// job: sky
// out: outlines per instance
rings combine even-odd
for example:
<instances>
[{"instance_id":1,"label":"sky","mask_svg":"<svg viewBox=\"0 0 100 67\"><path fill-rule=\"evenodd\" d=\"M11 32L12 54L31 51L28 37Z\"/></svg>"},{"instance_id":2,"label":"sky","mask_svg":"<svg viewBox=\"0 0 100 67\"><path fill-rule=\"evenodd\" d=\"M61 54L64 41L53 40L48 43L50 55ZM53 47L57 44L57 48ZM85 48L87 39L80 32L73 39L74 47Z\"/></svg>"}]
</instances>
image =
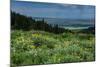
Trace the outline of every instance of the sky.
<instances>
[{"instance_id":1,"label":"sky","mask_svg":"<svg viewBox=\"0 0 100 67\"><path fill-rule=\"evenodd\" d=\"M95 6L85 5L78 5L68 4L64 4L50 3L45 3L35 2L31 2L17 1L11 1L11 10L17 13L19 13L23 15L34 17L42 17L55 18L59 18L74 19L95 19Z\"/></svg>"}]
</instances>

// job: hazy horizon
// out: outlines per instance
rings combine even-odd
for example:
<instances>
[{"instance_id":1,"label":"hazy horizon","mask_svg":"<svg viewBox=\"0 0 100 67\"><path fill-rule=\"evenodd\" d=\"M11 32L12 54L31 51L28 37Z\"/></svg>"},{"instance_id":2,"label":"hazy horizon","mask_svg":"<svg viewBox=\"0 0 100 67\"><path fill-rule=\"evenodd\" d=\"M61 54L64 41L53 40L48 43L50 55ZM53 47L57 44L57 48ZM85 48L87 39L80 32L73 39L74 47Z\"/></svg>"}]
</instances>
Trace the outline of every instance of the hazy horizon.
<instances>
[{"instance_id":1,"label":"hazy horizon","mask_svg":"<svg viewBox=\"0 0 100 67\"><path fill-rule=\"evenodd\" d=\"M43 18L47 23L51 24L66 25L64 26L68 25L70 26L73 25L78 25L83 26L87 25L85 26L95 25L95 6L89 5L80 5L70 4L66 4L50 3L36 2L32 2L18 1L11 1L11 11L13 11L22 15L28 16L34 18L32 19L36 18L34 19L41 18L39 19Z\"/></svg>"}]
</instances>

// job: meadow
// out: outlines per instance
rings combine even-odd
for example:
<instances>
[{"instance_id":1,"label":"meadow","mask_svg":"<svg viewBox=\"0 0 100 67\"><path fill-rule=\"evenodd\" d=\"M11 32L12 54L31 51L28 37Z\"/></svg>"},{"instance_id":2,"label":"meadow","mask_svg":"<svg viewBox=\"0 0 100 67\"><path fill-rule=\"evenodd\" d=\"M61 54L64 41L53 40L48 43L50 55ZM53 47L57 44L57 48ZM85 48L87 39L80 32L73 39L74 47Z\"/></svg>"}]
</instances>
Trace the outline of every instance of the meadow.
<instances>
[{"instance_id":1,"label":"meadow","mask_svg":"<svg viewBox=\"0 0 100 67\"><path fill-rule=\"evenodd\" d=\"M25 31L19 30L11 30L11 65L16 66L28 65L32 65L49 64L53 64L64 63L81 62L94 61L95 59L95 35L91 33L86 33L75 31L77 32L65 32L60 34L56 34L48 32L36 30Z\"/></svg>"},{"instance_id":2,"label":"meadow","mask_svg":"<svg viewBox=\"0 0 100 67\"><path fill-rule=\"evenodd\" d=\"M91 5L65 4L51 3L33 2L11 1L11 12L10 10L11 18L11 28L10 49L10 60L11 67L21 66L28 65L37 65L52 64L69 63L80 62L84 62L95 61L95 6Z\"/></svg>"}]
</instances>

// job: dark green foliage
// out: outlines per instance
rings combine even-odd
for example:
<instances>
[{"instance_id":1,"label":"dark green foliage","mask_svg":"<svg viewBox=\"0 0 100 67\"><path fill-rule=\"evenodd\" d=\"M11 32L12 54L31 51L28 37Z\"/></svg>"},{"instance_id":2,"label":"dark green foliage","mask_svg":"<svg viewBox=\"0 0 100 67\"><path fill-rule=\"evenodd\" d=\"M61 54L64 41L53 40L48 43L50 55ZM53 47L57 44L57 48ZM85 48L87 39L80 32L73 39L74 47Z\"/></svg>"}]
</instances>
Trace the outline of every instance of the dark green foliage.
<instances>
[{"instance_id":1,"label":"dark green foliage","mask_svg":"<svg viewBox=\"0 0 100 67\"><path fill-rule=\"evenodd\" d=\"M32 17L23 16L25 15L18 14L14 12L11 12L11 29L21 30L25 30L24 31L35 29L33 30L40 30L49 32L57 34L65 32L65 29L63 28L58 27L58 25L56 24L54 25L48 24L43 20L45 19L39 20L35 21L37 20L30 18Z\"/></svg>"},{"instance_id":2,"label":"dark green foliage","mask_svg":"<svg viewBox=\"0 0 100 67\"><path fill-rule=\"evenodd\" d=\"M90 34L95 34L95 26L91 27L88 27L88 29L84 29L78 32Z\"/></svg>"}]
</instances>

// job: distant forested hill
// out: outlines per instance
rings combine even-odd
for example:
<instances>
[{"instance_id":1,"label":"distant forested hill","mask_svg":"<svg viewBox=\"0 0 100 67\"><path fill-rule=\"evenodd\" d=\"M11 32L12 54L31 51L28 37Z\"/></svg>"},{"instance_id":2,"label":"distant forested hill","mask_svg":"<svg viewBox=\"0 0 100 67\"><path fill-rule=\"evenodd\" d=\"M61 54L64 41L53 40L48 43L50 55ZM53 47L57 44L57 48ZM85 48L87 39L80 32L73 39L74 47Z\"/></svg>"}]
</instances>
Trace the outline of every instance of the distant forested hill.
<instances>
[{"instance_id":1,"label":"distant forested hill","mask_svg":"<svg viewBox=\"0 0 100 67\"><path fill-rule=\"evenodd\" d=\"M33 30L31 29L37 30L41 30L49 32L56 33L57 34L62 33L66 31L66 29L58 27L58 25L56 24L53 25L49 24L45 21L43 20L45 19L40 20L36 20L31 17L29 17L13 12L11 12L11 29L24 30Z\"/></svg>"}]
</instances>

